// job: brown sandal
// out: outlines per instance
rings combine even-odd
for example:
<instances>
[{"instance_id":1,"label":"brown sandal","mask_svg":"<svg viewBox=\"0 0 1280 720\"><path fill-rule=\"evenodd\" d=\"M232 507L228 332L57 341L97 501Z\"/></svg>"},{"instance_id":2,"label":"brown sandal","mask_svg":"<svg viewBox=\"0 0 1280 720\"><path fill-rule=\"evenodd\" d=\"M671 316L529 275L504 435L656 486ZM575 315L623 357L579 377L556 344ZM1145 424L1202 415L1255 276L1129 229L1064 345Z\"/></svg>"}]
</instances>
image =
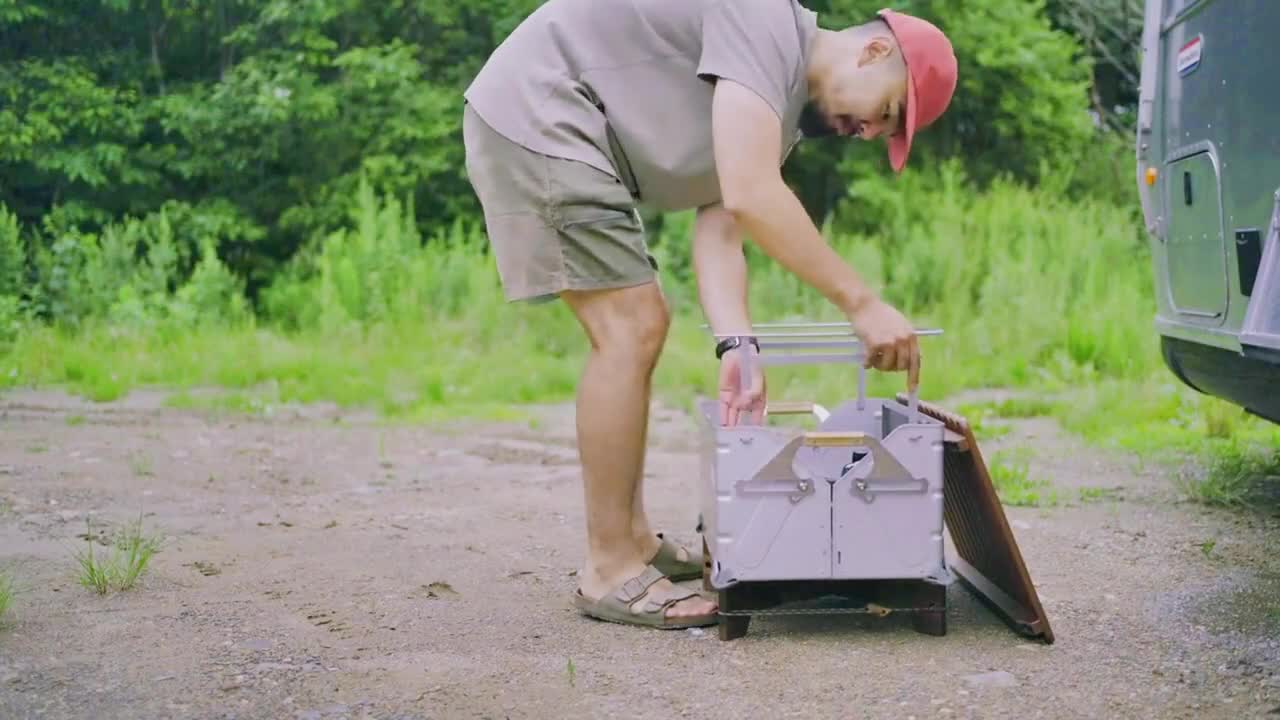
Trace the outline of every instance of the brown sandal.
<instances>
[{"instance_id":1,"label":"brown sandal","mask_svg":"<svg viewBox=\"0 0 1280 720\"><path fill-rule=\"evenodd\" d=\"M703 574L703 559L700 553L689 550L665 538L662 533L656 533L661 542L657 552L650 561L651 565L656 568L674 582L701 578ZM679 556L682 549L688 554L688 560L681 560Z\"/></svg>"},{"instance_id":2,"label":"brown sandal","mask_svg":"<svg viewBox=\"0 0 1280 720\"><path fill-rule=\"evenodd\" d=\"M628 580L611 593L595 601L585 598L580 589L574 593L574 606L585 615L609 622L653 627L663 629L679 629L712 625L718 623L718 612L713 612L695 616L677 617L666 617L666 611L675 604L688 598L700 596L699 592L678 587L664 597L652 597L653 585L666 576L655 567L650 564L641 574Z\"/></svg>"}]
</instances>

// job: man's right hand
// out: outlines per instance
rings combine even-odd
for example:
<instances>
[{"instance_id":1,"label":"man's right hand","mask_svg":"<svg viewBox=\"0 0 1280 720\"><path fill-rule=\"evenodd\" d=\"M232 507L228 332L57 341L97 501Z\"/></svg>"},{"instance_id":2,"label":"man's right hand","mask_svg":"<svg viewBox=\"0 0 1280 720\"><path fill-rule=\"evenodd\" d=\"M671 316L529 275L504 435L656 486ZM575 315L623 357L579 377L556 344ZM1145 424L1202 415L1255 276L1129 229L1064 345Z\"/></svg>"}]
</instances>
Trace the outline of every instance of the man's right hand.
<instances>
[{"instance_id":1,"label":"man's right hand","mask_svg":"<svg viewBox=\"0 0 1280 720\"><path fill-rule=\"evenodd\" d=\"M866 352L864 366L886 371L908 371L908 389L914 391L918 386L920 359L918 340L913 327L901 313L890 305L877 298L867 301L850 315L850 320Z\"/></svg>"}]
</instances>

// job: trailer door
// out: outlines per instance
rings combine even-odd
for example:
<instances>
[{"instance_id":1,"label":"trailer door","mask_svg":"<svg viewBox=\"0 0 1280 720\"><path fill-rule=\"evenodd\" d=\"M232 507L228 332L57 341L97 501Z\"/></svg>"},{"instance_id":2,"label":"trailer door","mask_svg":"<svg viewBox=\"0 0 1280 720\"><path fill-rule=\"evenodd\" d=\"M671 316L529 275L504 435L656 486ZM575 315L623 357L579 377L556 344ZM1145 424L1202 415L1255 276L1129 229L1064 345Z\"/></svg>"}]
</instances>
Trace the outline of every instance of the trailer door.
<instances>
[{"instance_id":1,"label":"trailer door","mask_svg":"<svg viewBox=\"0 0 1280 720\"><path fill-rule=\"evenodd\" d=\"M1171 302L1178 313L1193 318L1221 321L1225 317L1228 300L1228 286L1219 177L1215 160L1209 152L1201 151L1170 163L1168 167L1166 206L1169 210L1166 256Z\"/></svg>"}]
</instances>

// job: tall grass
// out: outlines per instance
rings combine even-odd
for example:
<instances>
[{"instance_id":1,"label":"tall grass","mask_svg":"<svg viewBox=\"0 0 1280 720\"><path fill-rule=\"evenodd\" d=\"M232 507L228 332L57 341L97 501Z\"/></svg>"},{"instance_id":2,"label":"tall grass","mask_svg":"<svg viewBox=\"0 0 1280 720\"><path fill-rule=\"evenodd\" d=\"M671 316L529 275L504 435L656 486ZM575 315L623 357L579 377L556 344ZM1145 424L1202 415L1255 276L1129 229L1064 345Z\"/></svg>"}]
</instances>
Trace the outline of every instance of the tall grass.
<instances>
[{"instance_id":1,"label":"tall grass","mask_svg":"<svg viewBox=\"0 0 1280 720\"><path fill-rule=\"evenodd\" d=\"M0 386L63 383L94 398L109 399L139 385L259 387L266 383L281 401L330 399L346 405L372 404L393 415L492 409L523 403L571 398L587 344L563 304L531 306L505 304L480 226L459 224L424 240L412 222L412 210L363 188L355 200L351 221L305 253L264 292L258 318L244 312L216 257L207 252L193 277L165 301L156 277L164 256L163 235L134 270L120 261L119 236L106 234L94 245L79 241L76 281L88 287L98 278L109 290L96 292L106 310L72 325L29 324L0 353ZM899 208L879 206L885 222L875 235L834 235L829 241L874 285L921 327L941 327L944 336L924 339L923 396L940 397L960 389L996 385L1059 389L1103 378L1138 378L1150 373L1158 360L1150 324L1153 308L1145 247L1130 213L1104 204L1070 202L1006 183L975 194L954 165L928 184L906 175ZM676 321L655 381L660 393L674 401L708 389L715 376L689 262L691 214L672 215L654 245ZM749 245L751 313L755 321L843 320L824 298ZM852 366L776 368L770 372L771 395L842 398L855 386ZM892 393L903 381L899 375L871 378L872 390Z\"/></svg>"},{"instance_id":2,"label":"tall grass","mask_svg":"<svg viewBox=\"0 0 1280 720\"><path fill-rule=\"evenodd\" d=\"M310 248L264 292L258 317L243 312L216 257L207 253L194 275L165 301L156 280L165 242L162 232L135 271L119 262L118 235L104 235L96 245L79 240L76 283L107 282L114 301L100 291L106 310L71 325L28 324L0 354L0 386L61 383L97 399L111 399L139 385L265 387L280 401L334 400L345 405L370 404L393 416L497 411L524 403L562 401L571 398L588 345L563 304L531 306L504 303L481 226L459 224L424 239L412 222L412 209L363 188L354 200L351 223ZM1148 261L1139 229L1128 212L1104 204L1060 201L1054 194L1001 183L981 194L970 190L955 165L933 179L904 175L901 191L867 199L885 220L874 235L833 234L830 243L919 326L943 328L944 336L923 339L922 395L929 398L981 386L1026 386L1054 390L1108 378L1142 378L1156 367ZM656 376L657 392L676 403L710 390L716 371L698 307L689 258L691 214L670 215L654 248L676 320ZM754 321L843 320L828 302L749 244L751 313ZM839 400L855 387L853 366L793 367L770 370L771 396ZM872 376L872 390L896 392L904 378Z\"/></svg>"}]
</instances>

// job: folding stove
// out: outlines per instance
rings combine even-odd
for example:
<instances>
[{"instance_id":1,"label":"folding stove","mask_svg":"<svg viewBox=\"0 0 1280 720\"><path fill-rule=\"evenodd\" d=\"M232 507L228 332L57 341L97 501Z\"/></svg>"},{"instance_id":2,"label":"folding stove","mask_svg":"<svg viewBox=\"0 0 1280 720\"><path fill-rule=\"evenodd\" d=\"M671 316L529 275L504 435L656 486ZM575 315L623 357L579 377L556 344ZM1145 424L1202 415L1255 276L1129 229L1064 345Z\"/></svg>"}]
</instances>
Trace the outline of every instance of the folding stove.
<instances>
[{"instance_id":1,"label":"folding stove","mask_svg":"<svg viewBox=\"0 0 1280 720\"><path fill-rule=\"evenodd\" d=\"M701 444L700 522L705 558L704 587L719 594L721 640L744 636L752 614L909 613L918 632L945 635L947 592L956 575L1019 632L1052 642L1052 635L968 426L959 418L919 400L914 392L889 399L867 397L863 349L847 323L782 323L755 326L760 354L743 353L742 375L749 379L754 361L767 365L854 362L858 368L857 397L828 409L816 403L769 402L764 423L721 427L717 400L700 397ZM945 558L943 530L963 533L955 563ZM810 415L813 429L769 422L779 415ZM919 336L941 335L941 330L921 330Z\"/></svg>"}]
</instances>

